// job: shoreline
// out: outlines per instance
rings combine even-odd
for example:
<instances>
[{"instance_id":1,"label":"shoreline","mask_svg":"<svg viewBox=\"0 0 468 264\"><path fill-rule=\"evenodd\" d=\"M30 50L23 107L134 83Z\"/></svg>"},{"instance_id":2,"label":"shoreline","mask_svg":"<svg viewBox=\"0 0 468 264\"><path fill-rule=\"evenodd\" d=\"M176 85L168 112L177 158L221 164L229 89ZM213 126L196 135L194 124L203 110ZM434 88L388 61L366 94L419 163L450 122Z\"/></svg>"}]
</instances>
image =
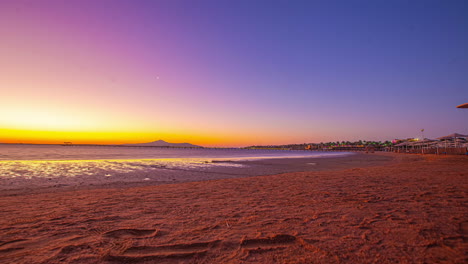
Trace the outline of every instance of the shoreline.
<instances>
[{"instance_id":1,"label":"shoreline","mask_svg":"<svg viewBox=\"0 0 468 264\"><path fill-rule=\"evenodd\" d=\"M140 186L148 186L168 184L176 184L184 182L193 182L222 179L249 177L268 175L274 175L291 172L298 172L332 170L338 170L355 167L363 167L381 165L395 161L398 155L391 153L365 154L360 153L355 153L345 156L321 157L297 157L254 159L247 160L243 158L237 159L207 159L219 166L204 168L173 168L165 167L151 168L151 171L143 170L124 173L113 173L112 177L106 177L106 171L95 175L70 177L65 176L59 177L39 177L25 178L21 177L7 178L0 178L0 197L4 195L20 195L24 193L34 193L89 189L112 188L126 188ZM125 162L130 160L83 160L57 161L60 162L91 162L91 167L93 162ZM223 163L234 164L242 167L223 166ZM136 159L131 161L152 161L149 159ZM49 161L38 160L32 162L45 163Z\"/></svg>"},{"instance_id":2,"label":"shoreline","mask_svg":"<svg viewBox=\"0 0 468 264\"><path fill-rule=\"evenodd\" d=\"M465 263L468 232L467 190L468 186L468 157L414 156L400 155L383 165L349 167L344 169L286 173L273 175L133 187L124 185L117 188L85 189L54 192L29 193L15 196L0 196L0 259L14 263L147 263L344 263Z\"/></svg>"},{"instance_id":3,"label":"shoreline","mask_svg":"<svg viewBox=\"0 0 468 264\"><path fill-rule=\"evenodd\" d=\"M163 161L178 160L186 160L213 161L221 160L234 161L248 161L270 159L278 159L301 158L329 158L345 156L356 154L361 154L364 152L340 151L333 152L331 151L326 152L324 151L316 151L324 153L321 155L305 155L283 156L251 156L217 157L205 157L201 156L189 157L165 157L161 158L141 157L142 158L136 157L126 157L116 158L106 157L90 159L88 158L60 159L55 158L47 159L16 159L0 158L0 164L3 162L60 162L95 161L117 161L140 160L144 161L159 160ZM313 151L308 153L314 153Z\"/></svg>"},{"instance_id":4,"label":"shoreline","mask_svg":"<svg viewBox=\"0 0 468 264\"><path fill-rule=\"evenodd\" d=\"M104 161L109 160L114 161L137 160L160 160L183 159L207 160L214 159L233 159L237 160L260 159L293 158L303 157L306 158L310 157L335 156L342 156L354 153L363 153L359 151L316 151L294 150L267 150L245 149L235 149L223 148L213 149L205 148L201 151L224 151L229 150L233 152L240 151L247 151L250 153L261 152L276 153L274 152L288 153L288 155L268 155L264 156L266 153L258 154L261 156L254 156L242 154L231 156L223 157L218 154L215 156L201 155L185 156L178 154L170 154L157 157L159 154L143 154L139 153L129 154L116 153L112 154L102 154L90 159L88 155L94 156L90 153L78 154L73 157L66 153L54 154L56 157L45 157L36 153L31 157L17 156L19 155L7 157L8 155L4 157L0 154L0 162L29 161L92 161ZM184 148L163 148L178 151L184 151ZM291 153L298 153L298 155L289 155ZM63 158L59 158L64 155L69 157ZM315 155L320 152L322 154ZM52 153L48 153L49 156Z\"/></svg>"}]
</instances>

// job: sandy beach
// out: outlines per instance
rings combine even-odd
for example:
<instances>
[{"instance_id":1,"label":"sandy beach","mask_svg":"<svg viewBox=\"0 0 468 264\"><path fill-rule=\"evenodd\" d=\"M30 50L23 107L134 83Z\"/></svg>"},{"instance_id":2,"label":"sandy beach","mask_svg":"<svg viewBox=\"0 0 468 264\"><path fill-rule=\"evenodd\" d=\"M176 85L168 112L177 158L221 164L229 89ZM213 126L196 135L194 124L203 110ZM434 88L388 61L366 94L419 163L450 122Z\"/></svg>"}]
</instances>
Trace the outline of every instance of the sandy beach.
<instances>
[{"instance_id":1,"label":"sandy beach","mask_svg":"<svg viewBox=\"0 0 468 264\"><path fill-rule=\"evenodd\" d=\"M26 180L1 190L0 199L0 262L5 263L467 263L468 207L468 156L427 156L396 154L364 154L338 159L307 160L293 159L251 161L250 165L270 169L257 170L255 175L240 171L234 175L212 172L197 175L175 177L182 171L172 171L170 181L125 182L125 176L110 183L95 181L94 185L74 183L66 178L60 186L36 183L28 187Z\"/></svg>"}]
</instances>

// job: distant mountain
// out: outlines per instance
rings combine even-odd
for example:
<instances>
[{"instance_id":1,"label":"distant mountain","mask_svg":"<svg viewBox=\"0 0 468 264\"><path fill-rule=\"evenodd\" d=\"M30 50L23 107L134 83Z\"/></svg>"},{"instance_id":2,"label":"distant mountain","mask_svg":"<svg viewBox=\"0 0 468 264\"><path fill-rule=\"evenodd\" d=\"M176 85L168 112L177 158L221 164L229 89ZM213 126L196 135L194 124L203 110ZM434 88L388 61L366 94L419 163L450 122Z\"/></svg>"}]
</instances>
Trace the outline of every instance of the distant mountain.
<instances>
[{"instance_id":1,"label":"distant mountain","mask_svg":"<svg viewBox=\"0 0 468 264\"><path fill-rule=\"evenodd\" d=\"M171 147L190 148L203 148L200 146L195 145L188 143L170 143L163 140L158 140L156 141L147 143L129 144L123 144L123 146L138 146L157 147Z\"/></svg>"}]
</instances>

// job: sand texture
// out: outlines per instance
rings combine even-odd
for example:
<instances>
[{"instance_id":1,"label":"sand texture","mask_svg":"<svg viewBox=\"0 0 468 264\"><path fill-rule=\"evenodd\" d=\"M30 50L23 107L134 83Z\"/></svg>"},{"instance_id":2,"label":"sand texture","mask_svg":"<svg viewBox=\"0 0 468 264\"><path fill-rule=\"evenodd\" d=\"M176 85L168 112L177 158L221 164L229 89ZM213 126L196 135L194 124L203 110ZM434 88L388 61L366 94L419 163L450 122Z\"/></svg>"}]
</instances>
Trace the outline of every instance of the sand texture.
<instances>
[{"instance_id":1,"label":"sand texture","mask_svg":"<svg viewBox=\"0 0 468 264\"><path fill-rule=\"evenodd\" d=\"M106 188L48 191L30 194L26 192L4 193L0 196L0 263L467 263L468 206L468 157L415 156L402 154L397 162L381 166L356 166L346 169L297 172L276 175L212 180L208 181L134 187L119 186Z\"/></svg>"}]
</instances>

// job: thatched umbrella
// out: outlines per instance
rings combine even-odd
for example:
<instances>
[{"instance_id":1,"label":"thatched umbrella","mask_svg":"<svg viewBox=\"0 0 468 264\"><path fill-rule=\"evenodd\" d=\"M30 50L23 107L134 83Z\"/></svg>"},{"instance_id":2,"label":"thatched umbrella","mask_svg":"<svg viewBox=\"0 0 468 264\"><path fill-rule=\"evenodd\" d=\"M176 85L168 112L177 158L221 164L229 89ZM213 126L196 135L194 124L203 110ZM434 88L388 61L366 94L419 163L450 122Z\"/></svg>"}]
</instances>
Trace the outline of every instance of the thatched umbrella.
<instances>
[{"instance_id":1,"label":"thatched umbrella","mask_svg":"<svg viewBox=\"0 0 468 264\"><path fill-rule=\"evenodd\" d=\"M457 143L456 140L458 138L467 138L468 136L468 135L465 135L457 133L455 133L442 137L436 138L438 139L445 142L446 148L447 146L447 141L452 140L456 148Z\"/></svg>"},{"instance_id":2,"label":"thatched umbrella","mask_svg":"<svg viewBox=\"0 0 468 264\"><path fill-rule=\"evenodd\" d=\"M421 140L414 143L414 145L419 146L434 144L438 142L438 141L430 139L423 139L425 140Z\"/></svg>"},{"instance_id":3,"label":"thatched umbrella","mask_svg":"<svg viewBox=\"0 0 468 264\"><path fill-rule=\"evenodd\" d=\"M402 149L407 150L409 145L410 145L410 142L406 141L404 142L402 142L398 144L394 145L395 148L396 146L399 150Z\"/></svg>"},{"instance_id":4,"label":"thatched umbrella","mask_svg":"<svg viewBox=\"0 0 468 264\"><path fill-rule=\"evenodd\" d=\"M396 147L401 147L409 145L409 142L404 142L394 145Z\"/></svg>"},{"instance_id":5,"label":"thatched umbrella","mask_svg":"<svg viewBox=\"0 0 468 264\"><path fill-rule=\"evenodd\" d=\"M442 137L437 138L437 139L442 140L449 140L459 138L464 138L468 137L468 135L465 135L457 133L455 133Z\"/></svg>"},{"instance_id":6,"label":"thatched umbrella","mask_svg":"<svg viewBox=\"0 0 468 264\"><path fill-rule=\"evenodd\" d=\"M457 108L468 108L468 103L466 103L464 104L458 105Z\"/></svg>"}]
</instances>

